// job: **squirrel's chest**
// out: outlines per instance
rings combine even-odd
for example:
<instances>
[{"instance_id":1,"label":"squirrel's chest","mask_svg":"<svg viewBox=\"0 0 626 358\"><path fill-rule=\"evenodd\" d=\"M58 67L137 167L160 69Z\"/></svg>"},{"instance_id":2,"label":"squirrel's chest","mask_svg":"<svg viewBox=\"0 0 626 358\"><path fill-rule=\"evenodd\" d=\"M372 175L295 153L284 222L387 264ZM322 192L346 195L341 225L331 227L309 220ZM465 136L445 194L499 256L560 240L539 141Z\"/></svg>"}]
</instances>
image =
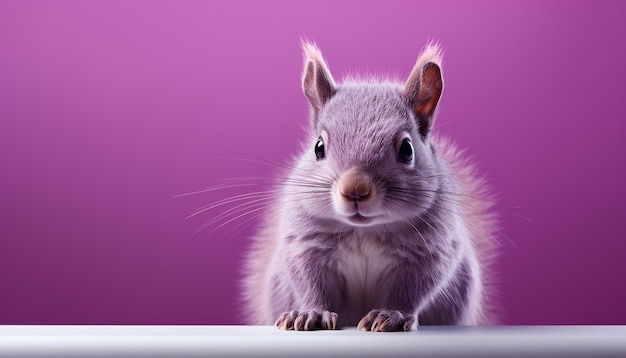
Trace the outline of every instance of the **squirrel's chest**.
<instances>
[{"instance_id":1,"label":"squirrel's chest","mask_svg":"<svg viewBox=\"0 0 626 358\"><path fill-rule=\"evenodd\" d=\"M394 260L385 247L378 238L356 234L352 234L344 238L337 249L337 270L345 282L339 317L343 317L347 324L356 324L360 318L371 309L378 307L382 304L387 292L385 292L385 282L389 279L388 275L393 267Z\"/></svg>"}]
</instances>

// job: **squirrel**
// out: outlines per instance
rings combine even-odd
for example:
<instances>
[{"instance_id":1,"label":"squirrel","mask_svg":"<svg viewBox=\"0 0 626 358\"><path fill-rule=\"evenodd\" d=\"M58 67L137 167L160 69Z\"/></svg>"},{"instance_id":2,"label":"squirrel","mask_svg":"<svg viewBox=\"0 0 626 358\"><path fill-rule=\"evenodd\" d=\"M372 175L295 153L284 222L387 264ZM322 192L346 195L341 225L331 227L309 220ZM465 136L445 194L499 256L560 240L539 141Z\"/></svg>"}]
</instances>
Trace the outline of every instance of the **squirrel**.
<instances>
[{"instance_id":1,"label":"squirrel","mask_svg":"<svg viewBox=\"0 0 626 358\"><path fill-rule=\"evenodd\" d=\"M492 212L493 200L484 179L476 173L475 168L451 142L432 133L439 102L443 91L442 52L439 45L431 43L424 48L405 83L371 79L351 79L336 84L318 47L314 43L303 42L304 63L302 89L310 105L309 139L276 190L272 211L267 213L246 260L243 288L248 324L273 325L285 330L330 330L345 326L355 326L364 331L406 331L416 329L418 325L475 325L491 323L489 272L496 219Z\"/></svg>"}]
</instances>

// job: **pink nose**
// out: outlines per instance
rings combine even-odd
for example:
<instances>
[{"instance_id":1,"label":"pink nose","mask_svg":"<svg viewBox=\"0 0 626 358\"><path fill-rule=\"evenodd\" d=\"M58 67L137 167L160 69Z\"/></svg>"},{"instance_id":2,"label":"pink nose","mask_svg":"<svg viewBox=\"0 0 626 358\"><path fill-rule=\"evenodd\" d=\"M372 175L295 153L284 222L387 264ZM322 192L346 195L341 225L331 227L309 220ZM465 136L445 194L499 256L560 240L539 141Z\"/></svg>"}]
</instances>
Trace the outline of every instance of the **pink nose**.
<instances>
[{"instance_id":1,"label":"pink nose","mask_svg":"<svg viewBox=\"0 0 626 358\"><path fill-rule=\"evenodd\" d=\"M368 175L357 169L353 168L343 173L338 182L338 188L340 193L345 200L352 201L362 201L367 200L372 197L374 190L374 186L372 181Z\"/></svg>"}]
</instances>

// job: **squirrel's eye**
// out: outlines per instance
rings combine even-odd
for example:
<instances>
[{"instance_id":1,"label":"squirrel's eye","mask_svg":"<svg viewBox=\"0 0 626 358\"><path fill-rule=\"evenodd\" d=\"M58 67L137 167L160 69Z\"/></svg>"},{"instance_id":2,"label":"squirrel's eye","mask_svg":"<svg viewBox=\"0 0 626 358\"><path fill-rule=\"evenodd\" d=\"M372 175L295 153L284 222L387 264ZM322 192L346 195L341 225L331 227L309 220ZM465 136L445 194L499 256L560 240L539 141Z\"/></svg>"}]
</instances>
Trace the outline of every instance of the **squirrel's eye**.
<instances>
[{"instance_id":1,"label":"squirrel's eye","mask_svg":"<svg viewBox=\"0 0 626 358\"><path fill-rule=\"evenodd\" d=\"M398 160L403 162L406 163L411 163L413 159L413 147L411 143L410 139L406 138L401 143L398 155Z\"/></svg>"},{"instance_id":2,"label":"squirrel's eye","mask_svg":"<svg viewBox=\"0 0 626 358\"><path fill-rule=\"evenodd\" d=\"M321 136L319 138L314 147L315 153L317 160L323 159L325 156L325 149L324 142Z\"/></svg>"}]
</instances>

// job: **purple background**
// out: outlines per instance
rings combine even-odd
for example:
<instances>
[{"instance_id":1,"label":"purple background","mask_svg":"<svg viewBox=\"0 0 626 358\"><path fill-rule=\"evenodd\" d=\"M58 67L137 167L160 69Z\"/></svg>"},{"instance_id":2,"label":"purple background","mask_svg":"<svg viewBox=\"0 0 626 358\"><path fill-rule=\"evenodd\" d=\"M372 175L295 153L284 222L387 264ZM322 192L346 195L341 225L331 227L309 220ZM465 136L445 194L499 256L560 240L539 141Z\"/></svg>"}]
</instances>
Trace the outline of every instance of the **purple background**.
<instances>
[{"instance_id":1,"label":"purple background","mask_svg":"<svg viewBox=\"0 0 626 358\"><path fill-rule=\"evenodd\" d=\"M503 234L495 274L499 277L502 320L508 324L626 324L626 189L625 130L626 2L579 1L331 2L317 0L308 2L176 1L0 1L0 324L240 324L237 307L237 281L241 262L254 226L245 226L243 219L215 230L215 226L191 235L220 211L212 211L184 221L193 210L218 199L256 189L244 187L176 198L172 197L216 184L223 178L273 175L277 167L233 159L252 155L285 163L297 152L309 109L299 87L301 66L300 37L316 40L337 79L349 73L396 73L401 79L407 76L421 47L430 39L439 40L445 49L446 86L436 127L473 155L497 192Z\"/></svg>"}]
</instances>

